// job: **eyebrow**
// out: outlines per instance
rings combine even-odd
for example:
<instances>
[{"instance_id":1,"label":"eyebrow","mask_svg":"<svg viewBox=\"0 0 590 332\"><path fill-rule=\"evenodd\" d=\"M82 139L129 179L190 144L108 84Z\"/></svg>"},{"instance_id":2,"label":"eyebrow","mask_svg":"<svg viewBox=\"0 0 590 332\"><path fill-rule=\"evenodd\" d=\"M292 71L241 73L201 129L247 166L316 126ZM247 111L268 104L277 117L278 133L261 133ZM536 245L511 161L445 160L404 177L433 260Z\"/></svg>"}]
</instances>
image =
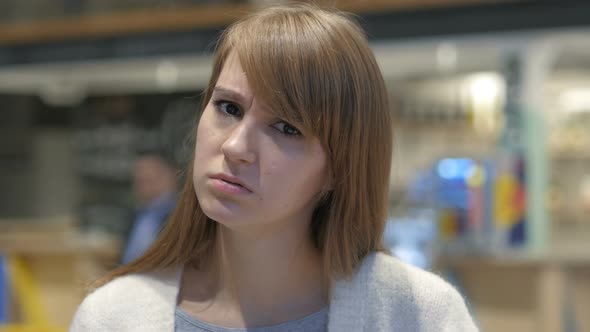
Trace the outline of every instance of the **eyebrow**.
<instances>
[{"instance_id":1,"label":"eyebrow","mask_svg":"<svg viewBox=\"0 0 590 332\"><path fill-rule=\"evenodd\" d=\"M222 94L226 96L231 99L233 99L238 102L244 105L246 104L247 98L246 96L234 90L220 86L215 86L213 92L213 93L217 93Z\"/></svg>"}]
</instances>

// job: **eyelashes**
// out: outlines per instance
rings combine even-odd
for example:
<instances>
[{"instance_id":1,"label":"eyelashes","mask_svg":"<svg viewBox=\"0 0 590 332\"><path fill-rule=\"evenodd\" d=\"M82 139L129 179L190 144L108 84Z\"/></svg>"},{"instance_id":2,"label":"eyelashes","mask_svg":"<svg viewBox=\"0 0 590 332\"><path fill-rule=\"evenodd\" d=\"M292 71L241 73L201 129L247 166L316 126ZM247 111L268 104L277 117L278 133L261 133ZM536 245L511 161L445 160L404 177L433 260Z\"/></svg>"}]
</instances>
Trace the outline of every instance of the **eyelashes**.
<instances>
[{"instance_id":1,"label":"eyelashes","mask_svg":"<svg viewBox=\"0 0 590 332\"><path fill-rule=\"evenodd\" d=\"M286 122L281 120L273 124L273 128L277 129L277 130L285 135L290 136L300 136L302 135L300 131L298 129Z\"/></svg>"},{"instance_id":2,"label":"eyelashes","mask_svg":"<svg viewBox=\"0 0 590 332\"><path fill-rule=\"evenodd\" d=\"M217 100L219 101L213 101L214 106L217 110L225 115L229 116L240 117L242 116L242 112L238 106L230 102L221 100Z\"/></svg>"},{"instance_id":3,"label":"eyelashes","mask_svg":"<svg viewBox=\"0 0 590 332\"><path fill-rule=\"evenodd\" d=\"M216 110L224 116L234 117L239 119L243 117L243 113L240 107L234 103L229 101L223 100L214 100L213 104ZM287 137L302 137L301 131L294 126L287 122L283 120L278 120L270 126Z\"/></svg>"}]
</instances>

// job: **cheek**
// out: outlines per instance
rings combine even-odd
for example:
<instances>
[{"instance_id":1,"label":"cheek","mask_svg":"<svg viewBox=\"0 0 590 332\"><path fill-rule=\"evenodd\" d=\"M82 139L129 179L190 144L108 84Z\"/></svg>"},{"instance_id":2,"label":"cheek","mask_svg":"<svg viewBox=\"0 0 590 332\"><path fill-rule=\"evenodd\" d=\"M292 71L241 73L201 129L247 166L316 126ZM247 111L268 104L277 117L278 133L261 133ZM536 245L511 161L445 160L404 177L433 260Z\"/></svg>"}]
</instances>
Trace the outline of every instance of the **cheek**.
<instances>
[{"instance_id":1,"label":"cheek","mask_svg":"<svg viewBox=\"0 0 590 332\"><path fill-rule=\"evenodd\" d=\"M195 145L195 159L199 160L215 150L218 142L217 141L219 137L213 127L212 122L210 118L210 113L207 108L202 116L197 128L196 138Z\"/></svg>"},{"instance_id":2,"label":"cheek","mask_svg":"<svg viewBox=\"0 0 590 332\"><path fill-rule=\"evenodd\" d=\"M264 178L264 182L271 186L267 196L270 200L285 199L289 201L297 201L299 202L312 200L324 187L327 182L327 168L324 155L320 152L319 154L314 153L302 159L285 159L269 161L266 168L262 172ZM283 202L285 205L289 202Z\"/></svg>"},{"instance_id":3,"label":"cheek","mask_svg":"<svg viewBox=\"0 0 590 332\"><path fill-rule=\"evenodd\" d=\"M309 195L315 197L326 188L329 183L329 175L326 157L322 150L317 150L312 153L312 158L308 170L307 176L303 180L305 186L304 189L307 188Z\"/></svg>"},{"instance_id":4,"label":"cheek","mask_svg":"<svg viewBox=\"0 0 590 332\"><path fill-rule=\"evenodd\" d=\"M207 122L204 114L203 117L199 123L197 130L195 139L193 173L193 181L196 181L200 178L207 172L208 161L214 154L213 132ZM197 185L197 182L194 183Z\"/></svg>"}]
</instances>

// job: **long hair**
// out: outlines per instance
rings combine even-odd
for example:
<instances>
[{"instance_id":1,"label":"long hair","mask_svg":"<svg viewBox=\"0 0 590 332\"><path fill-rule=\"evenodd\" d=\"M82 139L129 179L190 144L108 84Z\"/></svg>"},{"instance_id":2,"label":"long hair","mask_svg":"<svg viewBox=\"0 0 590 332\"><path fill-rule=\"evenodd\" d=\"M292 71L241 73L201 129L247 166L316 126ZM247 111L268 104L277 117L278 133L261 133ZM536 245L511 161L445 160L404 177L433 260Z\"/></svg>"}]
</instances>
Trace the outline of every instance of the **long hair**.
<instances>
[{"instance_id":1,"label":"long hair","mask_svg":"<svg viewBox=\"0 0 590 332\"><path fill-rule=\"evenodd\" d=\"M324 270L333 278L350 276L368 252L383 250L382 239L388 206L389 178L393 140L392 121L384 80L362 29L352 18L342 13L305 5L292 5L269 8L253 14L235 23L224 31L218 42L211 77L203 98L202 111L208 103L221 71L230 53L237 56L256 97L262 101L279 117L299 127L318 138L326 153L333 185L315 208L310 226L309 236L323 257ZM211 254L216 242L217 224L205 215L198 203L192 181L193 155L177 205L158 239L140 258L111 272L96 283L100 286L118 276L172 268L186 264L202 264Z\"/></svg>"}]
</instances>

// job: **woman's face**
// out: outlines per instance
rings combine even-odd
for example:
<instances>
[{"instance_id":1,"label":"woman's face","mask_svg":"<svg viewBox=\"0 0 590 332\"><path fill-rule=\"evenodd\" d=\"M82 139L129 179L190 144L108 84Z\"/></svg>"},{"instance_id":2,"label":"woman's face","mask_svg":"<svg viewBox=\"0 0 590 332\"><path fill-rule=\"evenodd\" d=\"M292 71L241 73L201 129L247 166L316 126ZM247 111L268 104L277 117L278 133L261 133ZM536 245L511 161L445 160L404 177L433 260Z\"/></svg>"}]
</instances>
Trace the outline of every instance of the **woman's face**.
<instances>
[{"instance_id":1,"label":"woman's face","mask_svg":"<svg viewBox=\"0 0 590 332\"><path fill-rule=\"evenodd\" d=\"M193 174L193 183L200 206L208 217L231 228L256 225L309 221L320 194L328 182L328 176L326 155L317 138L304 135L297 128L274 116L254 96L237 57L231 55L224 65L211 98L202 115L198 126Z\"/></svg>"}]
</instances>

